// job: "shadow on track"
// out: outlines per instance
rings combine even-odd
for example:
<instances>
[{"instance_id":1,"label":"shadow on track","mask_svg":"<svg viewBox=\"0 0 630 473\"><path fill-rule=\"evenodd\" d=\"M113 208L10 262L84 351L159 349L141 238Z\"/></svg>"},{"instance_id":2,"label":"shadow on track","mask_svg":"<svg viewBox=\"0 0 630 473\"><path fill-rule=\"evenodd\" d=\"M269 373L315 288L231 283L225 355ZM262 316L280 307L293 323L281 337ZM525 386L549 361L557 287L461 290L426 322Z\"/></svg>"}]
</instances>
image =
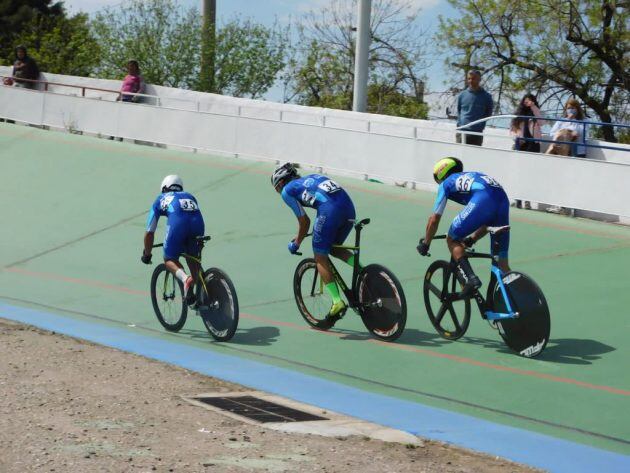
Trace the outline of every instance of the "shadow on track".
<instances>
[{"instance_id":1,"label":"shadow on track","mask_svg":"<svg viewBox=\"0 0 630 473\"><path fill-rule=\"evenodd\" d=\"M278 328L273 326L264 326L245 329L238 328L232 339L227 343L240 345L263 346L269 346L273 343L276 342L280 332ZM179 333L188 336L193 339L206 339L210 341L213 341L206 331L202 330L188 329L182 329Z\"/></svg>"}]
</instances>

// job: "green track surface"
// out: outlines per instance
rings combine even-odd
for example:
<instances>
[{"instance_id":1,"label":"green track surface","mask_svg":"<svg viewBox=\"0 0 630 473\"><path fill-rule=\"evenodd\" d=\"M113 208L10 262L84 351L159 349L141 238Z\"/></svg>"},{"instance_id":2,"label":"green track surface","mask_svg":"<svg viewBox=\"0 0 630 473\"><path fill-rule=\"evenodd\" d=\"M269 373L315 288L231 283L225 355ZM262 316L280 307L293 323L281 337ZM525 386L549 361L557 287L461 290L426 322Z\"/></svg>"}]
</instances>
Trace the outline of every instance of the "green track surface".
<instances>
[{"instance_id":1,"label":"green track surface","mask_svg":"<svg viewBox=\"0 0 630 473\"><path fill-rule=\"evenodd\" d=\"M511 266L532 276L544 290L552 313L552 339L540 359L524 359L507 350L497 334L480 317L475 307L467 335L458 342L448 342L435 335L426 315L419 285L431 259L419 257L414 248L433 203L433 194L337 177L352 195L359 216L372 218L362 237L362 262L378 262L390 268L403 283L409 307L407 329L399 341L390 345L370 338L358 317L350 313L328 334L309 329L298 313L292 293L292 274L299 259L287 253L286 246L296 230L296 219L269 185L270 164L165 150L5 124L0 126L0 156L4 202L0 260L0 298L9 304L29 306L72 317L119 326L153 336L284 367L378 393L425 404L630 455L630 331L628 273L630 262L630 228L521 210L512 210ZM178 173L198 199L212 240L204 252L205 267L217 266L228 272L236 286L241 306L241 322L235 338L228 344L213 343L198 318L191 316L180 334L165 333L153 314L147 289L152 268L139 263L146 215L165 174ZM444 242L434 243L433 258L447 258ZM457 204L449 204L441 230L459 210ZM486 262L476 262L477 272L487 275ZM165 227L161 220L157 237Z\"/></svg>"}]
</instances>

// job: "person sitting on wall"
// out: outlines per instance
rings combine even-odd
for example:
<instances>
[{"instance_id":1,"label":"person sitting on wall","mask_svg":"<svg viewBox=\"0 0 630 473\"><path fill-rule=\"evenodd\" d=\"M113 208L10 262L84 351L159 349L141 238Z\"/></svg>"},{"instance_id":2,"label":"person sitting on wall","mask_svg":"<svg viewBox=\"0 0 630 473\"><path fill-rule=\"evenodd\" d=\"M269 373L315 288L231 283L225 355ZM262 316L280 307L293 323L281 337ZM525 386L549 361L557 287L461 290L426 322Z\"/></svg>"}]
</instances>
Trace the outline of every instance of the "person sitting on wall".
<instances>
[{"instance_id":1,"label":"person sitting on wall","mask_svg":"<svg viewBox=\"0 0 630 473\"><path fill-rule=\"evenodd\" d=\"M580 121L584 120L584 113L578 101L574 98L570 98L565 104L563 118L572 120L574 121L559 121L554 124L549 133L553 137L554 141L573 141L578 143L570 145L570 156L586 158L586 147L580 143L584 143L586 130L586 125L581 124ZM576 137L573 139L561 140L556 133L562 130L571 130L571 135ZM550 153L547 150L547 154L561 154L559 153Z\"/></svg>"},{"instance_id":2,"label":"person sitting on wall","mask_svg":"<svg viewBox=\"0 0 630 473\"><path fill-rule=\"evenodd\" d=\"M121 100L124 102L132 102L136 103L140 101L140 96L130 94L139 94L143 93L144 85L140 72L138 61L134 60L130 60L127 64L127 74L124 79L120 90L121 94L117 100Z\"/></svg>"},{"instance_id":3,"label":"person sitting on wall","mask_svg":"<svg viewBox=\"0 0 630 473\"><path fill-rule=\"evenodd\" d=\"M13 66L12 79L13 80L5 81L5 85L13 85L17 87L29 89L36 89L37 85L35 81L39 78L40 72L35 60L28 55L25 46L20 45L15 48L16 59Z\"/></svg>"}]
</instances>

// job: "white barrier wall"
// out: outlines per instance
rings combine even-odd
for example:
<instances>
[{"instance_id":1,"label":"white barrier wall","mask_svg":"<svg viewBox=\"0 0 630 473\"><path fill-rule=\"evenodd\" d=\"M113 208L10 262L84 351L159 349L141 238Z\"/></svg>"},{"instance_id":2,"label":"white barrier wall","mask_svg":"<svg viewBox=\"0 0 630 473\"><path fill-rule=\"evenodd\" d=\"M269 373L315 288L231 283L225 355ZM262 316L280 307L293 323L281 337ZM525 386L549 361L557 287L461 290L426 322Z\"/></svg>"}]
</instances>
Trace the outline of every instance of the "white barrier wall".
<instances>
[{"instance_id":1,"label":"white barrier wall","mask_svg":"<svg viewBox=\"0 0 630 473\"><path fill-rule=\"evenodd\" d=\"M511 197L579 209L630 217L630 165L594 160L516 152L492 147L495 137L485 137L483 148L452 143L453 129L441 124L421 121L279 104L260 106L261 102L225 97L198 107L209 111L179 110L142 104L115 102L98 98L88 98L0 86L0 116L27 123L190 148L239 157L280 161L291 161L346 173L379 178L387 181L412 182L423 188L433 189L432 166L439 157L450 155L462 158L467 168L488 172L502 183Z\"/></svg>"}]
</instances>

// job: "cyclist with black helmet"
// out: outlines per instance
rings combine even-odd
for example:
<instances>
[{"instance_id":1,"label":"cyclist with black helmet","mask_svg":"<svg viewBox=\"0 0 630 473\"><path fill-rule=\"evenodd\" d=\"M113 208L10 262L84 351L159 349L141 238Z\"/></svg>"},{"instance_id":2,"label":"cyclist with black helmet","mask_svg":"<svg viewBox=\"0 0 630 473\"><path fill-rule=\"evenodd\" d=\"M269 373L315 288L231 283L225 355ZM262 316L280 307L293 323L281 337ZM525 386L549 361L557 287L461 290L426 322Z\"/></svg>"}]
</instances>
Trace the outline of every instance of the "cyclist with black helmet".
<instances>
[{"instance_id":1,"label":"cyclist with black helmet","mask_svg":"<svg viewBox=\"0 0 630 473\"><path fill-rule=\"evenodd\" d=\"M417 249L421 255L426 256L432 240L435 235L448 199L466 206L452 222L447 235L447 244L452 256L458 265L457 278L463 286L463 292L471 292L481 287L481 282L472 269L465 252L465 247L470 247L487 233L487 227L501 227L509 225L509 200L501 185L491 177L479 172L464 172L463 165L459 159L452 157L446 157L435 164L433 173L434 179L439 185L437 196L432 213L427 222L425 237L421 239ZM508 272L509 227L504 231L491 235L491 252L495 252L495 241L498 241L498 264L503 271Z\"/></svg>"},{"instance_id":2,"label":"cyclist with black helmet","mask_svg":"<svg viewBox=\"0 0 630 473\"><path fill-rule=\"evenodd\" d=\"M167 225L164 240L163 251L165 264L168 270L184 283L184 298L190 306L195 300L192 288L195 282L194 276L188 276L178 258L184 253L197 256L200 252L200 244L195 237L204 236L205 224L196 199L192 194L184 191L182 179L176 175L169 175L162 180L161 193L154 202L149 212L144 239L144 249L140 260L146 264L151 264L154 236L159 217L167 216ZM198 275L198 264L193 260L187 259L188 266L192 275Z\"/></svg>"},{"instance_id":3,"label":"cyclist with black helmet","mask_svg":"<svg viewBox=\"0 0 630 473\"><path fill-rule=\"evenodd\" d=\"M339 290L331 271L328 254L347 262L350 266L354 264L353 254L348 250L331 247L335 245L342 244L352 229L355 216L355 209L352 201L344 189L328 177L318 174L311 174L301 177L290 162L278 167L272 174L271 181L274 188L281 195L283 200L293 211L298 221L298 234L288 245L289 253L296 254L310 227L310 220L303 207L315 208L317 213L312 236L312 245L318 271L333 302L327 317L337 319L342 315L347 306L341 298Z\"/></svg>"}]
</instances>

